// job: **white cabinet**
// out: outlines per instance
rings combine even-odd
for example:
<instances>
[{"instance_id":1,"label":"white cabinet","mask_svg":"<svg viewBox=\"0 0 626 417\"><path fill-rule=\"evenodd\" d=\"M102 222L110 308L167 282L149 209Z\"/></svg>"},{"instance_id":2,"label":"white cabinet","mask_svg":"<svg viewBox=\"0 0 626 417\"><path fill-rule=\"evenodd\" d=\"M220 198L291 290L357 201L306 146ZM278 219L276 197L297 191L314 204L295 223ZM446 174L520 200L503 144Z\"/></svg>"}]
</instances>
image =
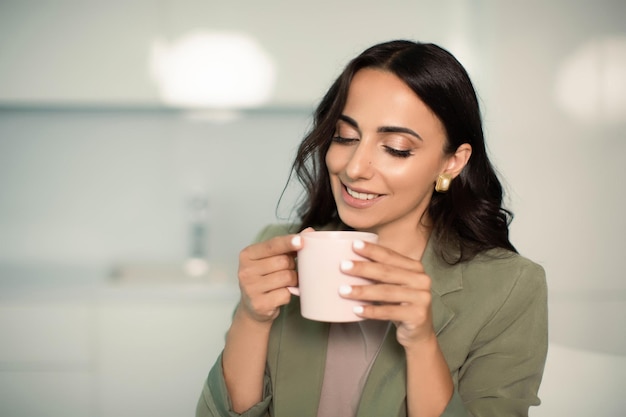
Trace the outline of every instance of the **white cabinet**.
<instances>
[{"instance_id":1,"label":"white cabinet","mask_svg":"<svg viewBox=\"0 0 626 417\"><path fill-rule=\"evenodd\" d=\"M205 284L116 285L104 282L95 288L71 292L59 297L58 292L33 288L10 295L0 287L0 415L10 417L87 416L110 417L164 417L193 415L205 378L223 346L224 338L238 295L237 286Z\"/></svg>"},{"instance_id":2,"label":"white cabinet","mask_svg":"<svg viewBox=\"0 0 626 417\"><path fill-rule=\"evenodd\" d=\"M0 370L0 415L8 417L85 417L97 415L93 398L93 376L90 371L80 370L37 370L27 371L22 369L13 371Z\"/></svg>"},{"instance_id":3,"label":"white cabinet","mask_svg":"<svg viewBox=\"0 0 626 417\"><path fill-rule=\"evenodd\" d=\"M98 310L98 363L97 378L99 411L102 417L192 416L204 382L209 370L223 346L224 338L237 297L236 289L211 293L205 289L182 291L168 287L145 289L120 289L102 298Z\"/></svg>"},{"instance_id":4,"label":"white cabinet","mask_svg":"<svg viewBox=\"0 0 626 417\"><path fill-rule=\"evenodd\" d=\"M92 342L92 335L94 311L92 306L84 304L69 304L65 301L45 302L29 300L7 302L3 301L0 305L0 334L2 338L0 345L0 415L9 417L18 416L87 416L94 415L94 383L93 373L95 357Z\"/></svg>"},{"instance_id":5,"label":"white cabinet","mask_svg":"<svg viewBox=\"0 0 626 417\"><path fill-rule=\"evenodd\" d=\"M78 369L88 369L92 360L91 337L91 331L95 310L94 306L88 303L71 301L40 301L27 299L20 301L5 302L0 305L0 332L2 339L0 346L0 359L3 365L13 364L18 368L30 368L38 366L46 368L64 367Z\"/></svg>"}]
</instances>

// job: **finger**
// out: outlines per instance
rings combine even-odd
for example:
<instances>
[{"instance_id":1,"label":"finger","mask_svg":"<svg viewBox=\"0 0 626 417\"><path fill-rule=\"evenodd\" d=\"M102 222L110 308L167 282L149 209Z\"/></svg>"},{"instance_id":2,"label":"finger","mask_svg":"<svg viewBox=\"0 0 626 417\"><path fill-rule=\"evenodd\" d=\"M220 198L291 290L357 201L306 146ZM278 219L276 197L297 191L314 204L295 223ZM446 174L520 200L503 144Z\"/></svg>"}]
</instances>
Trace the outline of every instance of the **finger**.
<instances>
[{"instance_id":1,"label":"finger","mask_svg":"<svg viewBox=\"0 0 626 417\"><path fill-rule=\"evenodd\" d=\"M413 323L416 325L420 325L428 322L429 318L428 309L416 309L412 306L400 304L402 305L367 305L357 306L353 308L354 313L360 317L368 319L392 321L398 323Z\"/></svg>"},{"instance_id":2,"label":"finger","mask_svg":"<svg viewBox=\"0 0 626 417\"><path fill-rule=\"evenodd\" d=\"M414 289L404 286L381 284L374 284L372 285L356 285L354 286L344 285L339 288L339 294L344 298L372 302L390 304L430 305L431 299L431 291Z\"/></svg>"},{"instance_id":3,"label":"finger","mask_svg":"<svg viewBox=\"0 0 626 417\"><path fill-rule=\"evenodd\" d=\"M240 253L240 259L253 260L258 260L277 255L293 253L300 249L301 245L301 238L297 235L292 234L288 235L278 236L260 243L254 244L247 247Z\"/></svg>"},{"instance_id":4,"label":"finger","mask_svg":"<svg viewBox=\"0 0 626 417\"><path fill-rule=\"evenodd\" d=\"M353 244L353 251L358 254L366 258L375 262L385 264L399 268L419 272L424 272L422 262L400 254L390 249L375 243L367 242L360 240L356 240Z\"/></svg>"},{"instance_id":5,"label":"finger","mask_svg":"<svg viewBox=\"0 0 626 417\"><path fill-rule=\"evenodd\" d=\"M430 290L431 284L430 278L424 273L420 271L410 270L387 264L371 261L355 261L347 260L341 262L340 267L341 271L349 275L364 278L383 283L407 286L420 289L426 289Z\"/></svg>"},{"instance_id":6,"label":"finger","mask_svg":"<svg viewBox=\"0 0 626 417\"><path fill-rule=\"evenodd\" d=\"M251 297L258 294L263 294L289 286L296 286L298 283L297 274L295 270L282 270L260 277L257 279L246 281L242 280L240 284L242 291Z\"/></svg>"},{"instance_id":7,"label":"finger","mask_svg":"<svg viewBox=\"0 0 626 417\"><path fill-rule=\"evenodd\" d=\"M288 304L292 296L286 288L279 288L256 297L252 298L245 298L243 303L246 309L251 312L255 316L259 316L264 319L275 318L278 313L278 309L283 305Z\"/></svg>"},{"instance_id":8,"label":"finger","mask_svg":"<svg viewBox=\"0 0 626 417\"><path fill-rule=\"evenodd\" d=\"M295 270L296 266L294 255L288 254L283 255L279 255L252 261L244 258L240 259L239 269L238 273L240 282L245 281L258 279L258 277L267 275L282 270Z\"/></svg>"},{"instance_id":9,"label":"finger","mask_svg":"<svg viewBox=\"0 0 626 417\"><path fill-rule=\"evenodd\" d=\"M286 304L290 301L291 297L291 293L284 287L280 288L277 288L271 291L265 293L260 296L255 297L250 299L249 303L255 308L255 311L260 311L274 309Z\"/></svg>"}]
</instances>

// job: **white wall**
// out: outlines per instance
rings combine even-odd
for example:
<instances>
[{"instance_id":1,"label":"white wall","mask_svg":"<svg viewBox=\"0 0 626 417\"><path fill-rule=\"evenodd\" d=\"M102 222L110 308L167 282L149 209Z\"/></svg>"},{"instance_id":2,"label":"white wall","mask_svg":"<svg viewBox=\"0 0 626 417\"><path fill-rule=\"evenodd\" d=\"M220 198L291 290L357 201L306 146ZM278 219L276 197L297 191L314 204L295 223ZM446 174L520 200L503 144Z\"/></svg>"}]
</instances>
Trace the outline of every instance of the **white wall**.
<instances>
[{"instance_id":1,"label":"white wall","mask_svg":"<svg viewBox=\"0 0 626 417\"><path fill-rule=\"evenodd\" d=\"M517 214L510 233L519 251L546 266L550 291L551 351L541 395L545 403L533 415L581 415L617 416L626 411L626 401L615 389L625 370L626 285L620 263L625 222L621 207L626 199L620 157L626 152L626 81L626 3L619 1L445 1L331 2L173 1L91 2L67 0L3 0L0 7L0 283L13 287L20 276L46 283L59 277L102 279L117 265L127 263L180 263L188 253L188 198L205 193L210 200L209 237L212 260L233 284L237 253L262 225L275 220L274 209L285 182L295 147L308 127L310 111L346 60L371 43L398 37L438 42L456 54L469 69L481 98L489 148L509 190L510 207ZM193 120L174 110L163 109L148 66L154 40L174 41L196 28L242 31L255 38L277 66L276 90L264 110L248 112L231 121ZM87 373L93 384L87 394L98 391L98 379L88 365L78 370L78 385ZM19 379L31 368L15 366L0 357L0 372L18 372ZM197 342L212 352L222 343L220 338ZM92 354L96 364L112 364L111 355ZM116 332L105 326L106 346L124 346L111 341ZM105 324L121 313L106 304ZM92 399L85 402L100 410L108 407ZM2 302L19 303L21 299L2 298ZM133 314L144 315L141 305Z\"/></svg>"},{"instance_id":2,"label":"white wall","mask_svg":"<svg viewBox=\"0 0 626 417\"><path fill-rule=\"evenodd\" d=\"M293 153L308 124L309 115L301 112L245 116L235 122L222 123L194 122L175 114L159 112L79 111L2 111L0 115L0 186L3 196L0 202L2 236L0 240L0 261L11 263L44 263L113 265L120 262L181 261L189 254L190 199L197 195L205 195L209 200L209 249L213 260L222 264L233 264L240 249L249 243L263 225L276 220L275 208L287 178ZM291 213L284 206L281 213L286 217Z\"/></svg>"},{"instance_id":3,"label":"white wall","mask_svg":"<svg viewBox=\"0 0 626 417\"><path fill-rule=\"evenodd\" d=\"M154 103L157 99L157 92L148 73L152 45L155 40L175 41L186 34L197 29L239 31L253 36L276 62L278 70L278 81L272 103L310 106L312 100L318 99L345 61L366 46L383 39L402 37L443 40L468 37L468 7L465 1L457 0L414 2L402 0L388 0L383 8L377 2L352 0L338 2L326 0L312 2L272 0L261 2L246 0L216 1L194 0L144 0L100 2L87 2L79 0L4 0L0 5L0 39L4 39L0 54L3 70L0 79L0 101Z\"/></svg>"}]
</instances>

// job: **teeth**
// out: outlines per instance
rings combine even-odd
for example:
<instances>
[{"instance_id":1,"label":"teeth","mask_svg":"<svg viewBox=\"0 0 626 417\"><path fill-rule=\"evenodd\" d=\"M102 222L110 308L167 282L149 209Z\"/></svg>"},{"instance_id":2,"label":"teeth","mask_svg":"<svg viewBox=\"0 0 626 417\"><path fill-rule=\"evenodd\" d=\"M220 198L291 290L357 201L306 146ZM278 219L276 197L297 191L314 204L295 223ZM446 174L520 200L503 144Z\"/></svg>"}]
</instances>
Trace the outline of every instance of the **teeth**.
<instances>
[{"instance_id":1,"label":"teeth","mask_svg":"<svg viewBox=\"0 0 626 417\"><path fill-rule=\"evenodd\" d=\"M359 193L354 191L347 187L346 187L348 194L354 198L362 200L370 200L375 198L379 196L376 194Z\"/></svg>"}]
</instances>

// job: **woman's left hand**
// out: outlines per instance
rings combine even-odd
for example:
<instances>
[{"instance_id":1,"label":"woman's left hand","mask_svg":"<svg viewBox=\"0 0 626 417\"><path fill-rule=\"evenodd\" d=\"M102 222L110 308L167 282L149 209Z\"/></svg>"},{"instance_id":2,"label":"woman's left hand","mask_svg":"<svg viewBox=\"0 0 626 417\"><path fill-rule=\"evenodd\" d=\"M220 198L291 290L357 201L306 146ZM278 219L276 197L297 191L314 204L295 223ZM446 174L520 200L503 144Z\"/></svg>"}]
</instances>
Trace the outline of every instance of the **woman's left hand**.
<instances>
[{"instance_id":1,"label":"woman's left hand","mask_svg":"<svg viewBox=\"0 0 626 417\"><path fill-rule=\"evenodd\" d=\"M421 262L404 256L380 245L360 241L354 247L354 252L372 261L350 261L342 263L342 271L347 274L372 280L376 284L370 285L347 286L340 288L340 293L343 298L373 302L374 304L363 306L362 312L355 312L360 316L367 319L384 320L393 321L397 328L397 340L405 349L409 349L435 337L432 321L431 300L431 279L425 272Z\"/></svg>"}]
</instances>

